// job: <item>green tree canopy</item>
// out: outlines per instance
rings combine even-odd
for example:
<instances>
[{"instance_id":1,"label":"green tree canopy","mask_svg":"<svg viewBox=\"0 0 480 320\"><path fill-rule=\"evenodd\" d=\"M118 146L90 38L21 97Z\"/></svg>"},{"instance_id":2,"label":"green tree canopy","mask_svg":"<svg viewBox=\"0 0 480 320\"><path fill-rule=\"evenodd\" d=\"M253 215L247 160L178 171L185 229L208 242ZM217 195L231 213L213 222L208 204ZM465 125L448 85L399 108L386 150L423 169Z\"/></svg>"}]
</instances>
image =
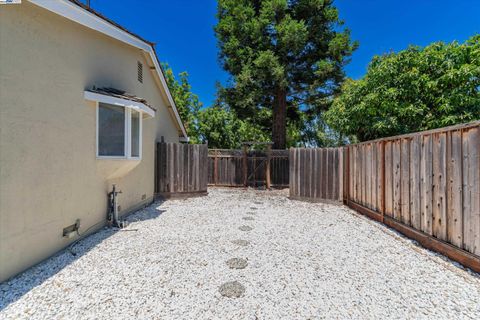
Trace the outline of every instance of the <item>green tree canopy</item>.
<instances>
[{"instance_id":1,"label":"green tree canopy","mask_svg":"<svg viewBox=\"0 0 480 320\"><path fill-rule=\"evenodd\" d=\"M337 9L333 5L333 0L218 0L218 24L215 29L220 49L220 56L224 69L232 75L232 80L229 86L220 92L224 102L234 111L240 119L245 120L266 131L271 131L275 148L285 148L287 141L287 123L290 127L289 131L302 126L303 122L313 120L330 105L332 96L338 91L339 85L344 78L343 68L357 43L351 43L349 30L342 28L343 22L339 18Z\"/></svg>"},{"instance_id":2,"label":"green tree canopy","mask_svg":"<svg viewBox=\"0 0 480 320\"><path fill-rule=\"evenodd\" d=\"M269 141L269 135L246 121L238 119L235 113L228 109L228 108L216 105L216 106L203 109L199 114L199 130L202 142L208 144L210 148L214 148L237 149L241 147L241 143L245 141Z\"/></svg>"},{"instance_id":3,"label":"green tree canopy","mask_svg":"<svg viewBox=\"0 0 480 320\"><path fill-rule=\"evenodd\" d=\"M177 80L172 70L167 63L162 63L162 68L168 85L181 119L183 122L191 142L196 143L200 143L199 127L198 118L199 112L203 105L199 100L198 96L191 91L191 86L188 80L189 75L186 71L179 74L179 80Z\"/></svg>"},{"instance_id":4,"label":"green tree canopy","mask_svg":"<svg viewBox=\"0 0 480 320\"><path fill-rule=\"evenodd\" d=\"M480 35L475 35L463 44L455 42L447 44L440 42L432 44L424 48L412 47L400 52L374 57L364 78L356 81L351 80L344 83L341 94L336 98L331 109L326 114L327 122L331 127L346 135L354 135L361 141L441 127L480 119Z\"/></svg>"},{"instance_id":5,"label":"green tree canopy","mask_svg":"<svg viewBox=\"0 0 480 320\"><path fill-rule=\"evenodd\" d=\"M259 128L245 120L241 120L226 106L217 101L213 107L203 108L203 104L199 100L198 96L192 93L188 78L188 72L183 72L179 74L179 79L178 81L168 64L164 63L162 65L167 83L178 110L180 116L186 128L191 143L208 143L210 148L240 148L243 141L249 141L253 140L264 141L269 141L268 135L263 132Z\"/></svg>"}]
</instances>

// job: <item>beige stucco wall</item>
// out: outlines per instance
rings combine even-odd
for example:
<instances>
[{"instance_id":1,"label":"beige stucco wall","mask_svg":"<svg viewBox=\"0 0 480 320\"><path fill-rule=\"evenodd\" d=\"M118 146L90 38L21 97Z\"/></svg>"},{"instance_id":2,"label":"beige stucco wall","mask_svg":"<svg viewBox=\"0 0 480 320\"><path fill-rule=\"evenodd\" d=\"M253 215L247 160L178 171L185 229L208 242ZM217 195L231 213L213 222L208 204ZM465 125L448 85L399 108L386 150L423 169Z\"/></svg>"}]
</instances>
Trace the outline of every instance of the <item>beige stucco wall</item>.
<instances>
[{"instance_id":1,"label":"beige stucco wall","mask_svg":"<svg viewBox=\"0 0 480 320\"><path fill-rule=\"evenodd\" d=\"M140 204L143 196L149 201L153 197L154 179L154 142L163 135L168 142L178 142L178 133L157 85L148 69L148 63L141 51L40 8L25 1L20 5L1 6L0 11L0 282L48 257L73 241L62 238L62 229L75 223L75 219L81 219L81 232L89 227L106 219L107 193L114 182L122 192L119 202L123 212ZM155 118L145 119L143 123L143 149L142 160L123 177L112 180L107 179L115 169L130 165L123 160L96 160L96 116L95 103L84 101L84 89L94 85L115 87L144 98L158 109ZM137 61L144 63L144 84L139 83L137 79Z\"/></svg>"}]
</instances>

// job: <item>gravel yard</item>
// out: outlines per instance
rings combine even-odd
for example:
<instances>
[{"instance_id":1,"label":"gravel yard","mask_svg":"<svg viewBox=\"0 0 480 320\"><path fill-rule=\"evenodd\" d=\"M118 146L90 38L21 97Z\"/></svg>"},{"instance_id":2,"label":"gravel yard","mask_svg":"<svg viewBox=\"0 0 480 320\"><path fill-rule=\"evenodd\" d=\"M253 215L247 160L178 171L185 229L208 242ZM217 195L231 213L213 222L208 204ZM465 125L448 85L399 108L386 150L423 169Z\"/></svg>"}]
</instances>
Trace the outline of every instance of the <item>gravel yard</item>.
<instances>
[{"instance_id":1,"label":"gravel yard","mask_svg":"<svg viewBox=\"0 0 480 320\"><path fill-rule=\"evenodd\" d=\"M409 240L345 207L292 201L286 198L285 191L249 191L229 189L211 189L208 197L169 201L155 204L130 216L129 231L102 230L81 241L72 248L61 253L0 286L0 319L316 319L320 318L377 319L454 319L480 319L480 277L461 268L442 257L419 247Z\"/></svg>"}]
</instances>

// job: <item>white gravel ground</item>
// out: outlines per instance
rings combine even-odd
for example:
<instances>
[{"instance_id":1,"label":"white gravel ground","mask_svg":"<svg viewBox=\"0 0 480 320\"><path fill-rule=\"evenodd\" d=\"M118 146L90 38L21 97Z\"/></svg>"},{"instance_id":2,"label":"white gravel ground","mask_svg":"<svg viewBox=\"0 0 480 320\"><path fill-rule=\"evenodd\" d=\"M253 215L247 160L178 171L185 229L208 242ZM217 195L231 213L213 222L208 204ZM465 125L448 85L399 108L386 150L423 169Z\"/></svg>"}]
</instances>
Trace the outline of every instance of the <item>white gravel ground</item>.
<instances>
[{"instance_id":1,"label":"white gravel ground","mask_svg":"<svg viewBox=\"0 0 480 320\"><path fill-rule=\"evenodd\" d=\"M169 201L153 205L131 216L130 231L115 232L105 229L79 242L73 249L77 256L65 251L0 286L0 318L5 319L316 319L322 318L375 319L480 319L480 277L459 267L442 257L420 248L410 241L344 207L287 200L284 192L276 192L212 189L208 197ZM219 292L219 287L229 281L238 281L246 289L241 298L225 298ZM225 262L232 258L243 258L249 261L246 269L230 269ZM246 247L231 242L242 239L251 242ZM240 231L242 225L253 227L252 231ZM247 215L255 220L243 220Z\"/></svg>"}]
</instances>

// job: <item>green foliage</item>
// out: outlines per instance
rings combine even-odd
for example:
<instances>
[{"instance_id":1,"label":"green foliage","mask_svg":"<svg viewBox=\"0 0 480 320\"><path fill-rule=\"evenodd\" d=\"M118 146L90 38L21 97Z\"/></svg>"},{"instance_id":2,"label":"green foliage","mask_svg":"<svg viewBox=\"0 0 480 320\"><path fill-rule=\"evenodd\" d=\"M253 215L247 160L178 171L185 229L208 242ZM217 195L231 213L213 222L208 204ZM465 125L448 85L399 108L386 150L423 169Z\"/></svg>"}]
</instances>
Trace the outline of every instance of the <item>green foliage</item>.
<instances>
[{"instance_id":1,"label":"green foliage","mask_svg":"<svg viewBox=\"0 0 480 320\"><path fill-rule=\"evenodd\" d=\"M167 63L163 63L162 66L167 83L175 103L181 119L183 122L191 142L192 143L200 143L199 125L198 120L200 109L202 108L202 104L199 100L198 96L192 93L190 83L189 85L188 76L189 76L187 72L183 72L179 74L179 82L176 78L172 70Z\"/></svg>"},{"instance_id":2,"label":"green foliage","mask_svg":"<svg viewBox=\"0 0 480 320\"><path fill-rule=\"evenodd\" d=\"M208 144L210 148L216 148L237 149L241 147L241 143L245 141L268 141L269 137L262 130L248 122L237 118L235 113L224 107L220 106L215 106L201 110L199 114L199 130L202 142Z\"/></svg>"},{"instance_id":3,"label":"green foliage","mask_svg":"<svg viewBox=\"0 0 480 320\"><path fill-rule=\"evenodd\" d=\"M300 141L303 141L302 146L309 147L315 146L316 147L335 147L344 145L348 143L352 139L348 139L343 135L333 130L328 126L323 118L323 114L317 117L312 121L308 122L308 126L306 126L301 130L297 131L302 135Z\"/></svg>"},{"instance_id":4,"label":"green foliage","mask_svg":"<svg viewBox=\"0 0 480 320\"><path fill-rule=\"evenodd\" d=\"M315 124L322 111L328 108L344 77L343 67L358 44L351 42L349 30L343 28L343 21L339 19L338 12L333 5L333 0L218 0L218 24L215 29L220 49L220 58L224 68L232 77L230 85L219 92L220 99L234 111L239 119L252 123L265 132L271 132L275 116L285 112L288 137L287 141L291 145L302 143L305 136L301 131ZM279 96L286 98L286 105Z\"/></svg>"},{"instance_id":5,"label":"green foliage","mask_svg":"<svg viewBox=\"0 0 480 320\"><path fill-rule=\"evenodd\" d=\"M400 52L374 57L364 78L356 81L350 80L345 82L342 88L342 94L336 98L331 109L326 114L327 122L331 127L346 135L355 135L360 141L436 128L480 119L480 35L475 35L463 44L455 42L448 44L440 42L432 44L424 48L412 47Z\"/></svg>"},{"instance_id":6,"label":"green foliage","mask_svg":"<svg viewBox=\"0 0 480 320\"><path fill-rule=\"evenodd\" d=\"M198 96L192 93L188 78L188 72L183 72L179 74L179 80L177 80L171 68L166 64L162 64L166 80L180 116L184 124L191 143L208 143L210 148L240 148L243 141L268 141L268 137L258 126L246 120L241 120L227 107L218 103L214 106L209 108L202 108L202 104L199 100Z\"/></svg>"}]
</instances>

